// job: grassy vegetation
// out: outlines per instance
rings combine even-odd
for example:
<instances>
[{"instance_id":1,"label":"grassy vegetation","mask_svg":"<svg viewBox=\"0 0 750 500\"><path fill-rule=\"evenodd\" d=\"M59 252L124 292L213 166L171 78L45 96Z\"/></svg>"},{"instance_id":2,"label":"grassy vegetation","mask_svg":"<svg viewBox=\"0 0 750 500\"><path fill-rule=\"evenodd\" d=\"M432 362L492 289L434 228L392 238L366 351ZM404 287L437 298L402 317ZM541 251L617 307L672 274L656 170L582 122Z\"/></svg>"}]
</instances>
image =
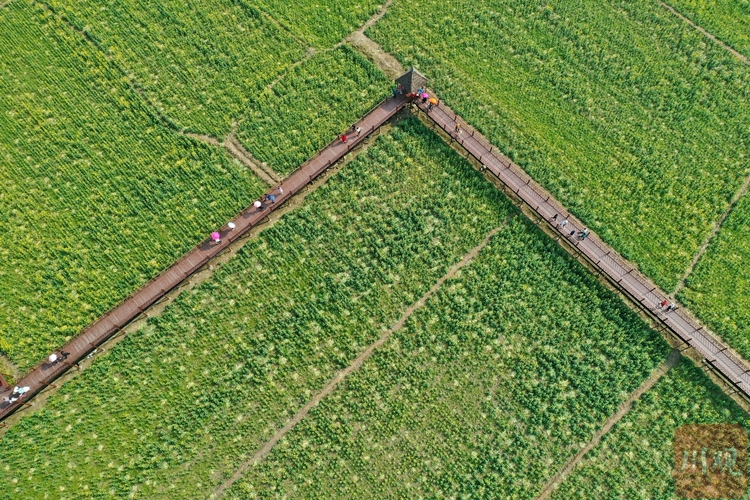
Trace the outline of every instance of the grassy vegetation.
<instances>
[{"instance_id":1,"label":"grassy vegetation","mask_svg":"<svg viewBox=\"0 0 750 500\"><path fill-rule=\"evenodd\" d=\"M746 0L672 0L667 3L676 9L682 14L745 56L750 58L750 2Z\"/></svg>"},{"instance_id":2,"label":"grassy vegetation","mask_svg":"<svg viewBox=\"0 0 750 500\"><path fill-rule=\"evenodd\" d=\"M750 359L750 269L747 264L750 259L750 198L744 196L734 208L687 280L686 286L679 294L680 300L684 303L744 357Z\"/></svg>"},{"instance_id":3,"label":"grassy vegetation","mask_svg":"<svg viewBox=\"0 0 750 500\"><path fill-rule=\"evenodd\" d=\"M339 42L350 33L360 27L370 17L376 12L378 6L382 3L375 0L352 2L337 2L330 0L297 0L292 4L271 0L255 0L251 3L266 12L288 29L311 45L318 47L329 47Z\"/></svg>"},{"instance_id":4,"label":"grassy vegetation","mask_svg":"<svg viewBox=\"0 0 750 500\"><path fill-rule=\"evenodd\" d=\"M477 259L450 280L394 336L275 447L268 459L255 467L231 491L231 498L344 498L353 496L378 498L473 497L534 498L545 481L579 448L667 354L666 343L577 263L527 221L519 218L493 238Z\"/></svg>"},{"instance_id":5,"label":"grassy vegetation","mask_svg":"<svg viewBox=\"0 0 750 500\"><path fill-rule=\"evenodd\" d=\"M223 138L248 105L249 99L288 67L293 61L303 58L305 47L292 36L257 9L244 3L227 0L207 0L199 2L142 2L131 0L114 3L101 0L50 0L49 4L80 30L84 30L111 59L134 79L152 104L178 127Z\"/></svg>"},{"instance_id":6,"label":"grassy vegetation","mask_svg":"<svg viewBox=\"0 0 750 500\"><path fill-rule=\"evenodd\" d=\"M386 135L306 199L304 206L283 218L250 243L208 281L181 296L146 328L129 336L51 398L39 412L24 418L5 434L0 455L0 483L7 485L6 493L26 499L57 490L95 497L111 495L121 497L134 492L147 498L205 498L210 488L226 477L334 374L387 329L402 313L492 228L504 221L513 208L501 194L419 122L403 122L392 135Z\"/></svg>"},{"instance_id":7,"label":"grassy vegetation","mask_svg":"<svg viewBox=\"0 0 750 500\"><path fill-rule=\"evenodd\" d=\"M262 192L262 186L245 168L234 164L223 152L175 134L161 125L107 61L80 36L46 10L19 0L0 10L0 47L0 183L0 349L23 371L156 274Z\"/></svg>"},{"instance_id":8,"label":"grassy vegetation","mask_svg":"<svg viewBox=\"0 0 750 500\"><path fill-rule=\"evenodd\" d=\"M750 96L750 69L656 3L647 0L625 1L561 0L545 4L499 0L483 2L427 0L418 7L397 2L368 33L405 64L416 66L430 77L432 86L448 104L481 130L580 217L666 289L672 289L748 172Z\"/></svg>"},{"instance_id":9,"label":"grassy vegetation","mask_svg":"<svg viewBox=\"0 0 750 500\"><path fill-rule=\"evenodd\" d=\"M638 401L633 409L605 436L599 446L591 451L552 495L553 500L619 498L651 500L675 498L674 485L672 475L674 461L673 438L675 430L682 424L713 423L737 423L750 427L748 416L689 361L683 360Z\"/></svg>"},{"instance_id":10,"label":"grassy vegetation","mask_svg":"<svg viewBox=\"0 0 750 500\"><path fill-rule=\"evenodd\" d=\"M389 82L380 70L348 46L317 54L296 68L281 81L252 100L251 105L236 135L256 157L267 162L279 173L288 174L343 132L387 95Z\"/></svg>"}]
</instances>

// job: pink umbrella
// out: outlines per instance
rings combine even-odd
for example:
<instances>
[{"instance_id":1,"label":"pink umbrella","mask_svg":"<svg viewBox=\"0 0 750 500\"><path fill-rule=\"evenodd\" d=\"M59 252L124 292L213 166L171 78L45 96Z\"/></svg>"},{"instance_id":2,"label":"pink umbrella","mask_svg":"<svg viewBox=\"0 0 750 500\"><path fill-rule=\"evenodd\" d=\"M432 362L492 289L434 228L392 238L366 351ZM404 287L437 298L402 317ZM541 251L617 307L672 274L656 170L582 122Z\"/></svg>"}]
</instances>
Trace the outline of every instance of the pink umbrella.
<instances>
[{"instance_id":1,"label":"pink umbrella","mask_svg":"<svg viewBox=\"0 0 750 500\"><path fill-rule=\"evenodd\" d=\"M221 236L219 232L213 232L211 233L211 237L215 242L219 243L220 239Z\"/></svg>"},{"instance_id":2,"label":"pink umbrella","mask_svg":"<svg viewBox=\"0 0 750 500\"><path fill-rule=\"evenodd\" d=\"M423 98L427 98L429 97L428 93L425 92L421 94L422 99Z\"/></svg>"}]
</instances>

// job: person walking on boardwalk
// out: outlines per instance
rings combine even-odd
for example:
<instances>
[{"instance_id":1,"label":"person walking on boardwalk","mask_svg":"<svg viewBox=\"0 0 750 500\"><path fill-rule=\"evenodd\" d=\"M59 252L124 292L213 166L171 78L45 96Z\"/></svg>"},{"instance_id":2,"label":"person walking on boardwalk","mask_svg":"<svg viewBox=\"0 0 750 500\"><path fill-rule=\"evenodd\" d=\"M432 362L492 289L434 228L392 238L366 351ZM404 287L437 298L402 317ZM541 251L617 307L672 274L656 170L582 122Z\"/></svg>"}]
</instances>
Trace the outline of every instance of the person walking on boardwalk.
<instances>
[{"instance_id":1,"label":"person walking on boardwalk","mask_svg":"<svg viewBox=\"0 0 750 500\"><path fill-rule=\"evenodd\" d=\"M461 124L458 122L456 122L455 126L455 130L456 134L461 134Z\"/></svg>"},{"instance_id":2,"label":"person walking on boardwalk","mask_svg":"<svg viewBox=\"0 0 750 500\"><path fill-rule=\"evenodd\" d=\"M281 186L279 186L277 190L279 196L284 194L282 193L284 192Z\"/></svg>"},{"instance_id":3,"label":"person walking on boardwalk","mask_svg":"<svg viewBox=\"0 0 750 500\"><path fill-rule=\"evenodd\" d=\"M674 302L671 302L668 307L667 310L667 312L670 312L675 310L676 306Z\"/></svg>"},{"instance_id":4,"label":"person walking on boardwalk","mask_svg":"<svg viewBox=\"0 0 750 500\"><path fill-rule=\"evenodd\" d=\"M665 299L663 301L658 304L660 309L662 309L667 306L669 300Z\"/></svg>"},{"instance_id":5,"label":"person walking on boardwalk","mask_svg":"<svg viewBox=\"0 0 750 500\"><path fill-rule=\"evenodd\" d=\"M560 223L561 228L564 229L568 223L568 221L569 220L565 219Z\"/></svg>"},{"instance_id":6,"label":"person walking on boardwalk","mask_svg":"<svg viewBox=\"0 0 750 500\"><path fill-rule=\"evenodd\" d=\"M262 203L260 200L256 200L253 204L256 210L262 210Z\"/></svg>"},{"instance_id":7,"label":"person walking on boardwalk","mask_svg":"<svg viewBox=\"0 0 750 500\"><path fill-rule=\"evenodd\" d=\"M361 131L362 131L361 127L357 126L355 130L356 131L356 135L359 136L361 135Z\"/></svg>"},{"instance_id":8,"label":"person walking on boardwalk","mask_svg":"<svg viewBox=\"0 0 750 500\"><path fill-rule=\"evenodd\" d=\"M346 133L345 133L341 135L340 138L343 143L347 143L347 137Z\"/></svg>"},{"instance_id":9,"label":"person walking on boardwalk","mask_svg":"<svg viewBox=\"0 0 750 500\"><path fill-rule=\"evenodd\" d=\"M580 232L579 237L580 235L580 240L585 240L589 233L589 232L588 228L585 228Z\"/></svg>"}]
</instances>

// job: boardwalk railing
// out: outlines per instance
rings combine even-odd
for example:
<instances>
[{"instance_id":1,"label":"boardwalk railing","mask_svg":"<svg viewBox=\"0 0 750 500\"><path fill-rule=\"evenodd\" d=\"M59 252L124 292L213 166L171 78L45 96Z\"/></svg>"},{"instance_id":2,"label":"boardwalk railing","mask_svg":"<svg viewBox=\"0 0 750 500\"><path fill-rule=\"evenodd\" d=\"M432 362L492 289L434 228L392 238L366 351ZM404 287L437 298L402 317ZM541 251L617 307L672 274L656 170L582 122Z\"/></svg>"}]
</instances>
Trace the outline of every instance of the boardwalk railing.
<instances>
[{"instance_id":1,"label":"boardwalk railing","mask_svg":"<svg viewBox=\"0 0 750 500\"><path fill-rule=\"evenodd\" d=\"M579 234L586 227L548 192L529 177L521 168L499 152L491 143L459 117L448 107L440 103L434 106L423 105L419 106L433 122L443 130L530 208L554 227L562 238L567 239L594 266L616 284L633 300L647 309L676 337L699 353L710 366L746 398L750 398L750 365L716 336L679 307L669 313L658 305L664 301L671 303L672 299L593 232L589 232L587 238L581 239Z\"/></svg>"},{"instance_id":2,"label":"boardwalk railing","mask_svg":"<svg viewBox=\"0 0 750 500\"><path fill-rule=\"evenodd\" d=\"M27 403L31 397L48 386L71 367L86 357L119 332L125 326L142 315L150 307L179 285L204 265L264 219L290 197L297 193L364 140L407 104L407 100L400 96L383 100L361 119L357 124L362 130L360 136L351 136L345 144L336 139L320 150L278 185L267 192L276 196L275 202L265 204L260 210L251 205L238 214L232 221L236 227L230 229L228 224L220 228L221 241L217 243L208 238L178 259L168 268L100 317L57 351L69 353L66 359L53 363L43 360L16 384L20 387L31 387L18 401L0 403L0 421ZM0 397L10 397L11 391L0 386Z\"/></svg>"}]
</instances>

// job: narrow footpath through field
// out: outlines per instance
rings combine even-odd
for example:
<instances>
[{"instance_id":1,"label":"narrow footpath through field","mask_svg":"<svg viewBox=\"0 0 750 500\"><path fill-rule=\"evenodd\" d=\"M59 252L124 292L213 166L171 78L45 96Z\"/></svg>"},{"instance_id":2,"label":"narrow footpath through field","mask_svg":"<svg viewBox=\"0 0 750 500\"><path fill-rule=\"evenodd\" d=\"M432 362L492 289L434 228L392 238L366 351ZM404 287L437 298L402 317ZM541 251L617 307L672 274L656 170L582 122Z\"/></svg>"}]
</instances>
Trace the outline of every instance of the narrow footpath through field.
<instances>
[{"instance_id":1,"label":"narrow footpath through field","mask_svg":"<svg viewBox=\"0 0 750 500\"><path fill-rule=\"evenodd\" d=\"M675 9L674 7L660 0L659 4L664 8L694 28L708 38L713 41L726 50L739 60L745 64L750 65L750 61L747 57L720 40L714 35L698 25Z\"/></svg>"},{"instance_id":2,"label":"narrow footpath through field","mask_svg":"<svg viewBox=\"0 0 750 500\"><path fill-rule=\"evenodd\" d=\"M547 483L535 500L546 500L589 451L598 445L602 437L606 434L632 409L633 405L642 395L653 387L667 372L678 364L681 358L679 350L673 349L668 356L637 389L632 392L628 398L594 435L591 440L574 455Z\"/></svg>"},{"instance_id":3,"label":"narrow footpath through field","mask_svg":"<svg viewBox=\"0 0 750 500\"><path fill-rule=\"evenodd\" d=\"M482 242L472 249L428 290L421 298L407 308L397 322L378 339L367 347L348 367L341 371L318 393L312 398L280 429L255 453L251 459L243 462L234 474L220 485L209 498L218 498L247 471L249 467L265 459L279 440L295 427L320 401L334 390L341 381L360 368L367 359L371 357L375 350L386 342L394 332L400 330L411 315L420 308L435 294L445 281L453 277L463 267L470 263L490 241L492 237L502 230L515 215L511 215L508 219L488 233Z\"/></svg>"}]
</instances>

